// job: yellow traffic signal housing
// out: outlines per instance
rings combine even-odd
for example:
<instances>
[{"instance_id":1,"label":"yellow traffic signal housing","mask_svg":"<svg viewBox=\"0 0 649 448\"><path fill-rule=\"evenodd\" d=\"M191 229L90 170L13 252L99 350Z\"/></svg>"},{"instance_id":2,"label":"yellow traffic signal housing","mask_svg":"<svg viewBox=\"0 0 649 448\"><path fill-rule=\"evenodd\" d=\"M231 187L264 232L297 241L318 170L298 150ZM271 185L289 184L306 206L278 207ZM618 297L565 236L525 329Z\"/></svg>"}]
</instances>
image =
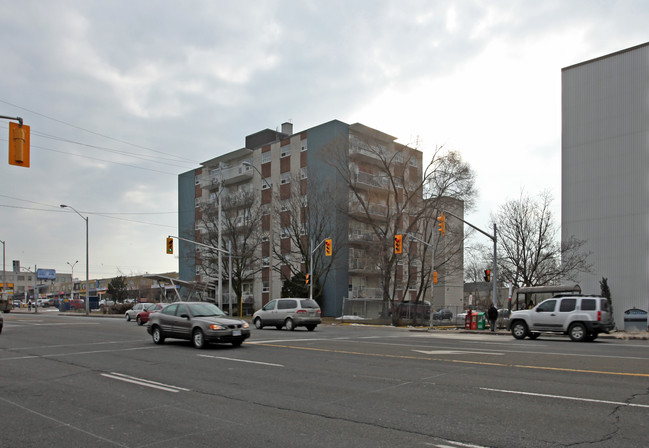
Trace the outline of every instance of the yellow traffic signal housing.
<instances>
[{"instance_id":1,"label":"yellow traffic signal housing","mask_svg":"<svg viewBox=\"0 0 649 448\"><path fill-rule=\"evenodd\" d=\"M327 256L331 256L332 254L332 239L326 239L325 242L325 255Z\"/></svg>"},{"instance_id":2,"label":"yellow traffic signal housing","mask_svg":"<svg viewBox=\"0 0 649 448\"><path fill-rule=\"evenodd\" d=\"M484 271L484 281L486 282L490 282L491 273L489 269L485 270Z\"/></svg>"},{"instance_id":3,"label":"yellow traffic signal housing","mask_svg":"<svg viewBox=\"0 0 649 448\"><path fill-rule=\"evenodd\" d=\"M308 286L310 283L310 274L306 274L305 282Z\"/></svg>"},{"instance_id":4,"label":"yellow traffic signal housing","mask_svg":"<svg viewBox=\"0 0 649 448\"><path fill-rule=\"evenodd\" d=\"M17 166L28 167L30 166L30 127L26 125L21 125L10 121L9 126L9 164Z\"/></svg>"},{"instance_id":5,"label":"yellow traffic signal housing","mask_svg":"<svg viewBox=\"0 0 649 448\"><path fill-rule=\"evenodd\" d=\"M169 254L173 254L173 238L171 237L167 237L166 242L166 253Z\"/></svg>"},{"instance_id":6,"label":"yellow traffic signal housing","mask_svg":"<svg viewBox=\"0 0 649 448\"><path fill-rule=\"evenodd\" d=\"M438 282L438 275L437 271L434 271L433 274L433 284L437 284Z\"/></svg>"},{"instance_id":7,"label":"yellow traffic signal housing","mask_svg":"<svg viewBox=\"0 0 649 448\"><path fill-rule=\"evenodd\" d=\"M442 236L446 235L445 234L445 216L442 212L441 214L437 219L439 222L439 227L438 229Z\"/></svg>"},{"instance_id":8,"label":"yellow traffic signal housing","mask_svg":"<svg viewBox=\"0 0 649 448\"><path fill-rule=\"evenodd\" d=\"M401 234L397 234L394 238L394 250L395 254L401 254L402 252L402 236Z\"/></svg>"}]
</instances>

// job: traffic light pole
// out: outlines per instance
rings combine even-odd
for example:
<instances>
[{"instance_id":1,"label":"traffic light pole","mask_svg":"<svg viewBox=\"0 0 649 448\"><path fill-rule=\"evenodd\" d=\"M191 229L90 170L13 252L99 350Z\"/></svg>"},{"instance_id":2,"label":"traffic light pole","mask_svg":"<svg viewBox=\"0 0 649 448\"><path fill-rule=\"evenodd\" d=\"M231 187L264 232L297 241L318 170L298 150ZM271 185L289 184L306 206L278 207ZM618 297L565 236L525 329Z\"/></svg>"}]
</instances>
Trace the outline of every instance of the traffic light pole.
<instances>
[{"instance_id":1,"label":"traffic light pole","mask_svg":"<svg viewBox=\"0 0 649 448\"><path fill-rule=\"evenodd\" d=\"M431 309L429 319L429 329L433 329L433 312L432 307L434 283L434 274L435 270L434 266L435 260L434 237L435 230L433 229L431 233L431 237L430 244L420 239L413 235L407 234L407 233L402 235L407 236L425 245L430 247L431 251L431 271L430 275L431 301Z\"/></svg>"},{"instance_id":2,"label":"traffic light pole","mask_svg":"<svg viewBox=\"0 0 649 448\"><path fill-rule=\"evenodd\" d=\"M323 239L310 253L309 278L309 297L312 301L313 297L313 285L314 281L313 274L313 255L318 248L323 245L327 239ZM312 244L313 246L313 242L312 240Z\"/></svg>"},{"instance_id":3,"label":"traffic light pole","mask_svg":"<svg viewBox=\"0 0 649 448\"><path fill-rule=\"evenodd\" d=\"M229 313L232 317L232 254L231 241L229 241L228 248L229 250L220 249L220 248L201 243L188 239L176 236L169 235L168 238L174 238L180 241L184 241L192 244L214 250L220 253L224 253L228 254L229 258Z\"/></svg>"},{"instance_id":4,"label":"traffic light pole","mask_svg":"<svg viewBox=\"0 0 649 448\"><path fill-rule=\"evenodd\" d=\"M492 299L493 305L497 307L497 276L498 272L497 265L497 227L494 222L493 229L493 236L483 230L468 222L456 215L450 212L445 211L445 213L450 215L464 223L483 234L489 238L493 241L493 269L492 267L493 274L492 279L493 283L492 294Z\"/></svg>"}]
</instances>

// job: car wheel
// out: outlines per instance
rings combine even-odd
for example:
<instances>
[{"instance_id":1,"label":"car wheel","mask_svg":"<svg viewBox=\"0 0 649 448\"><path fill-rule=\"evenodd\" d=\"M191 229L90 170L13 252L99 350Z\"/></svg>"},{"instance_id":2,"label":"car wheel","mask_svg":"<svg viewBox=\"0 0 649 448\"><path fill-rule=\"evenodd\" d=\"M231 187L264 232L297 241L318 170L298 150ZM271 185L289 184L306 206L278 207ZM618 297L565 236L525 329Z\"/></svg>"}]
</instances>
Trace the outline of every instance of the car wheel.
<instances>
[{"instance_id":1,"label":"car wheel","mask_svg":"<svg viewBox=\"0 0 649 448\"><path fill-rule=\"evenodd\" d=\"M530 333L529 336L529 338L533 340L537 339L540 335L540 333Z\"/></svg>"},{"instance_id":2,"label":"car wheel","mask_svg":"<svg viewBox=\"0 0 649 448\"><path fill-rule=\"evenodd\" d=\"M511 328L511 332L514 338L521 340L525 338L526 337L528 333L528 329L526 324L522 321L517 321L513 323Z\"/></svg>"},{"instance_id":3,"label":"car wheel","mask_svg":"<svg viewBox=\"0 0 649 448\"><path fill-rule=\"evenodd\" d=\"M256 318L254 321L255 328L258 329L263 329L263 324L260 318Z\"/></svg>"},{"instance_id":4,"label":"car wheel","mask_svg":"<svg viewBox=\"0 0 649 448\"><path fill-rule=\"evenodd\" d=\"M195 348L200 349L204 348L206 344L203 332L199 329L195 329L192 334L192 342Z\"/></svg>"},{"instance_id":5,"label":"car wheel","mask_svg":"<svg viewBox=\"0 0 649 448\"><path fill-rule=\"evenodd\" d=\"M143 322L141 317L139 316L137 316L136 319L137 324L141 326L142 324L143 326Z\"/></svg>"},{"instance_id":6,"label":"car wheel","mask_svg":"<svg viewBox=\"0 0 649 448\"><path fill-rule=\"evenodd\" d=\"M152 338L154 343L157 344L163 344L165 340L165 338L161 330L158 326L154 326L152 329Z\"/></svg>"},{"instance_id":7,"label":"car wheel","mask_svg":"<svg viewBox=\"0 0 649 448\"><path fill-rule=\"evenodd\" d=\"M292 319L291 318L287 318L285 322L285 327L286 325L287 330L292 331L295 329L294 323Z\"/></svg>"},{"instance_id":8,"label":"car wheel","mask_svg":"<svg viewBox=\"0 0 649 448\"><path fill-rule=\"evenodd\" d=\"M578 322L571 325L568 332L570 337L572 341L579 342L585 341L587 337L587 333L585 328L583 324Z\"/></svg>"},{"instance_id":9,"label":"car wheel","mask_svg":"<svg viewBox=\"0 0 649 448\"><path fill-rule=\"evenodd\" d=\"M131 318L129 314L127 313L125 316L127 322L130 322L131 320Z\"/></svg>"},{"instance_id":10,"label":"car wheel","mask_svg":"<svg viewBox=\"0 0 649 448\"><path fill-rule=\"evenodd\" d=\"M307 325L306 327L308 331L314 331L314 330L316 327L316 325Z\"/></svg>"}]
</instances>

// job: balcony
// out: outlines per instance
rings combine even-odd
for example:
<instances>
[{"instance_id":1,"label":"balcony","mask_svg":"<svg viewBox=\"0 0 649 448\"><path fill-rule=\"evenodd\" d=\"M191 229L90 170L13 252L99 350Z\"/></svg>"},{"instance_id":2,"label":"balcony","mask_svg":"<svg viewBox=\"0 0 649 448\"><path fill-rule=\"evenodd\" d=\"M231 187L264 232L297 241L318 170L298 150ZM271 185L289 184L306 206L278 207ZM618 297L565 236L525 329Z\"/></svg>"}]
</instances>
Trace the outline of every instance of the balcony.
<instances>
[{"instance_id":1,"label":"balcony","mask_svg":"<svg viewBox=\"0 0 649 448\"><path fill-rule=\"evenodd\" d=\"M227 186L251 180L255 169L248 165L239 164L239 165L232 167L224 167L220 170L216 169L201 183L202 188L216 189L218 188L221 178L223 179L223 184Z\"/></svg>"}]
</instances>

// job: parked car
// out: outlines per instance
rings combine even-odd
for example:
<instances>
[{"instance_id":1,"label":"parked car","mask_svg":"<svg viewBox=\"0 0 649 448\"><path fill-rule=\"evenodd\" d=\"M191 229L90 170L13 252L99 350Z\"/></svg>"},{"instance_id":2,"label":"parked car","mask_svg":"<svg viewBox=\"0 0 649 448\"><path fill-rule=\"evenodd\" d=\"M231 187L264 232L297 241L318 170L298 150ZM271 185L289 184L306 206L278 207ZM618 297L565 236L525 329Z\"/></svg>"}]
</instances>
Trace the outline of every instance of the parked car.
<instances>
[{"instance_id":1,"label":"parked car","mask_svg":"<svg viewBox=\"0 0 649 448\"><path fill-rule=\"evenodd\" d=\"M433 315L433 319L436 320L451 320L453 316L453 314L451 310L447 309L443 309L435 311L434 311Z\"/></svg>"},{"instance_id":2,"label":"parked car","mask_svg":"<svg viewBox=\"0 0 649 448\"><path fill-rule=\"evenodd\" d=\"M147 303L139 303L137 304L136 304L130 309L125 312L125 317L126 321L131 321L131 320L136 318L137 314L145 309L146 306L151 305Z\"/></svg>"},{"instance_id":3,"label":"parked car","mask_svg":"<svg viewBox=\"0 0 649 448\"><path fill-rule=\"evenodd\" d=\"M285 326L287 330L291 331L300 326L306 327L308 331L313 331L321 321L321 311L317 302L311 299L303 298L281 298L272 300L265 305L253 314L253 323L257 329L261 329L267 326L273 326L279 330Z\"/></svg>"},{"instance_id":4,"label":"parked car","mask_svg":"<svg viewBox=\"0 0 649 448\"><path fill-rule=\"evenodd\" d=\"M212 303L202 302L181 302L168 305L158 312L150 314L147 329L155 344L163 344L166 338L173 338L190 340L196 348L203 348L209 342L230 343L236 347L241 345L250 335L249 324L244 321L228 317L219 307Z\"/></svg>"},{"instance_id":5,"label":"parked car","mask_svg":"<svg viewBox=\"0 0 649 448\"><path fill-rule=\"evenodd\" d=\"M599 333L607 333L614 328L614 324L608 299L597 296L562 296L545 300L532 309L512 312L507 327L516 339L523 339L527 337L535 340L540 334L545 332L566 334L574 341L594 341Z\"/></svg>"},{"instance_id":6,"label":"parked car","mask_svg":"<svg viewBox=\"0 0 649 448\"><path fill-rule=\"evenodd\" d=\"M138 325L142 325L148 322L151 313L157 312L163 309L163 305L159 303L150 303L145 305L144 309L138 312L136 316L136 321Z\"/></svg>"},{"instance_id":7,"label":"parked car","mask_svg":"<svg viewBox=\"0 0 649 448\"><path fill-rule=\"evenodd\" d=\"M85 310L85 300L83 299L72 299L69 301L70 309L73 310Z\"/></svg>"}]
</instances>

